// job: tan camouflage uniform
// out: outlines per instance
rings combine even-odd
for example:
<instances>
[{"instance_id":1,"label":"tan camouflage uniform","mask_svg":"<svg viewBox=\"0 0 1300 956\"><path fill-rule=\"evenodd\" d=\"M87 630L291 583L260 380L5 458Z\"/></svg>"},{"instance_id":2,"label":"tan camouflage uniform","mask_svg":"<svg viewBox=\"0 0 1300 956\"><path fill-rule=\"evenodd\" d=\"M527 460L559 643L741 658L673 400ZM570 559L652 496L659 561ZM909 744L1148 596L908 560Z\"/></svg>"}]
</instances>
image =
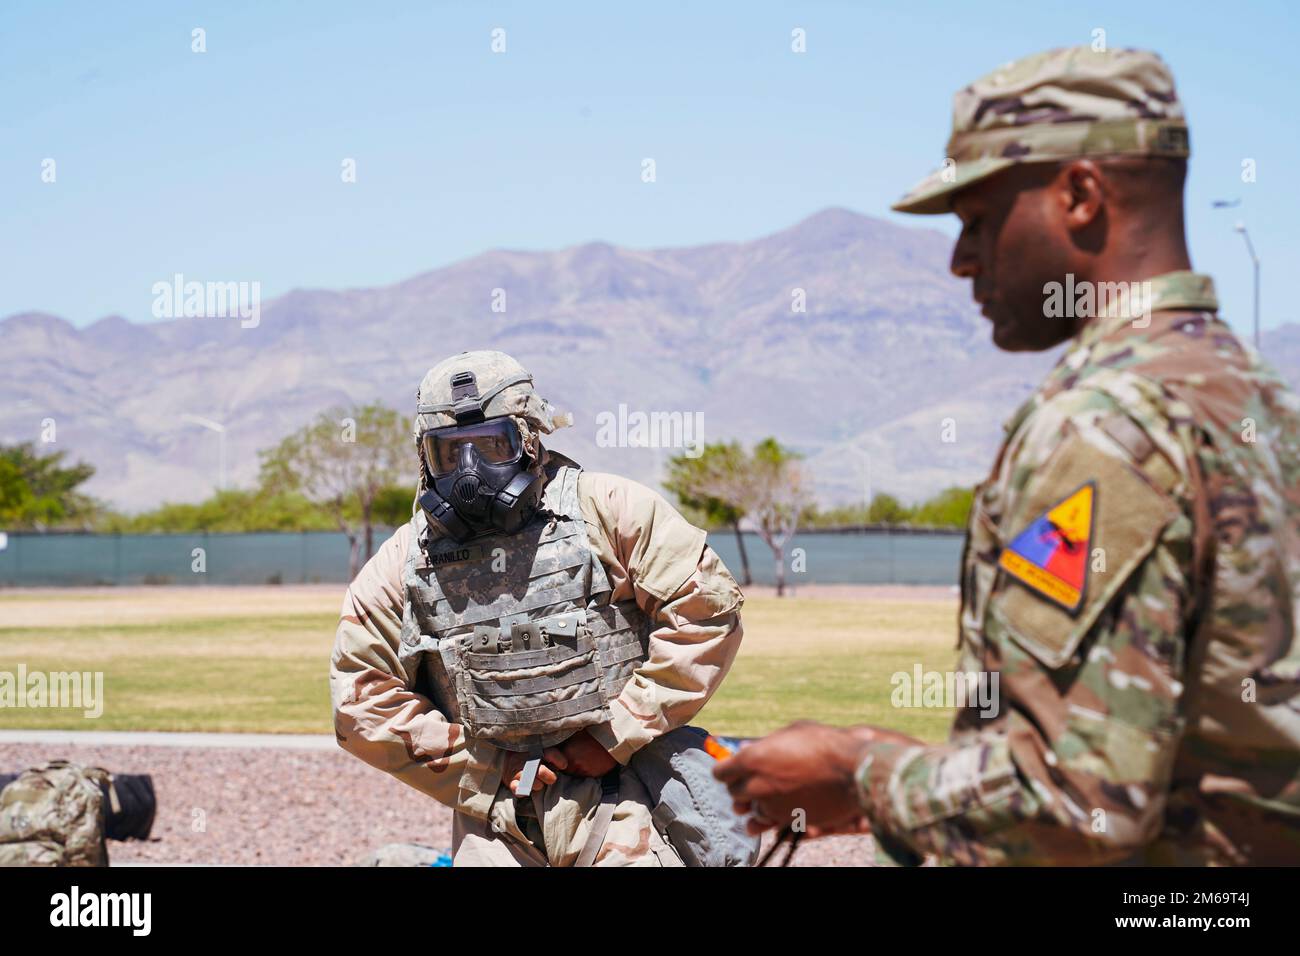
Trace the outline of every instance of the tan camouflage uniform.
<instances>
[{"instance_id":1,"label":"tan camouflage uniform","mask_svg":"<svg viewBox=\"0 0 1300 956\"><path fill-rule=\"evenodd\" d=\"M1207 276L1184 272L1151 278L1149 322L1121 311L1091 320L1032 398L1011 418L993 471L977 491L963 566L959 668L999 674L1000 710L992 720L962 709L946 745L876 744L858 772L862 804L882 842L897 859L934 854L945 862L966 864L1211 863L1300 863L1300 650L1295 645L1295 616L1300 603L1300 403L1218 317L1213 285ZM1007 128L1038 121L1023 112L1030 105L1054 125L1015 133L1046 148L1038 158L1073 156L1068 141L1090 142L1089 119L1107 115L1106 99L1145 116L1143 103L1162 103L1166 114L1181 116L1165 66L1152 55L1127 50L1105 55L1073 50L1049 53L1003 69L973 88L1000 88L998 95L972 103L970 89L959 94L955 140L966 136L963 118L999 115ZM1020 533L1087 483L1092 483L1093 509L1085 586L1077 610L1068 610L999 564ZM899 203L905 209L942 212L958 185L930 182ZM1047 145L1061 126L1069 127L1065 145Z\"/></svg>"},{"instance_id":2,"label":"tan camouflage uniform","mask_svg":"<svg viewBox=\"0 0 1300 956\"><path fill-rule=\"evenodd\" d=\"M364 567L345 595L331 666L331 685L337 738L344 749L458 811L454 820L454 865L570 865L582 849L601 794L599 780L563 775L542 793L544 839L535 830L536 820L516 817L517 803L501 780L504 752L483 741L466 738L460 725L449 723L428 698L408 687L398 656L404 599L401 575L412 531L410 524L398 530ZM589 729L622 765L646 742L691 720L727 674L742 637L739 611L743 600L735 580L705 541L705 533L690 524L658 494L635 482L608 474L582 472L578 482L579 501L591 545L607 571L615 602L633 598L657 626L649 638L649 655L612 705L613 720ZM651 823L648 802L631 774L625 774L619 802L595 865L681 865L677 855Z\"/></svg>"}]
</instances>

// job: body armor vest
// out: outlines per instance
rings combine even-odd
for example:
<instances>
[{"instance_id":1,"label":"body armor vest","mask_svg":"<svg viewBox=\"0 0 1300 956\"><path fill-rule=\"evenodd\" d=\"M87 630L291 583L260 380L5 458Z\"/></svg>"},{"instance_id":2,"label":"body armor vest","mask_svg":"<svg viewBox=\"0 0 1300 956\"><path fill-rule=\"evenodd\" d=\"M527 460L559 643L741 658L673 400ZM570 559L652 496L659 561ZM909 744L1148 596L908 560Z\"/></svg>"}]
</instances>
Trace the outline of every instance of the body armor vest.
<instances>
[{"instance_id":1,"label":"body armor vest","mask_svg":"<svg viewBox=\"0 0 1300 956\"><path fill-rule=\"evenodd\" d=\"M609 705L647 654L649 621L634 601L610 603L611 588L604 567L590 547L576 492L580 468L554 453L539 513L515 535L488 534L464 543L431 535L423 512L416 515L403 575L405 599L400 656L409 683L429 695L449 721L462 724L468 733L511 751L533 752L562 741L578 729L610 720Z\"/></svg>"}]
</instances>

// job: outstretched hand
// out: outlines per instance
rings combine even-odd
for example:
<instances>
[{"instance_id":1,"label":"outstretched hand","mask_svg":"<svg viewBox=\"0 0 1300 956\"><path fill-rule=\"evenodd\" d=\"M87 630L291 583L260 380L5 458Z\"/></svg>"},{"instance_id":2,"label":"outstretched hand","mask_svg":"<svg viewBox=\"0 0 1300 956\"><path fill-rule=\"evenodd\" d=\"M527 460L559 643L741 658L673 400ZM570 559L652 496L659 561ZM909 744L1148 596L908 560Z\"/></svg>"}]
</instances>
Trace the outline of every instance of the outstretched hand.
<instances>
[{"instance_id":1,"label":"outstretched hand","mask_svg":"<svg viewBox=\"0 0 1300 956\"><path fill-rule=\"evenodd\" d=\"M867 727L838 728L804 720L742 747L736 755L715 766L714 774L728 786L736 812L751 815L746 828L753 834L797 823L805 827L808 836L868 832L869 828L860 808L855 777L858 768L875 740L916 741L894 732Z\"/></svg>"}]
</instances>

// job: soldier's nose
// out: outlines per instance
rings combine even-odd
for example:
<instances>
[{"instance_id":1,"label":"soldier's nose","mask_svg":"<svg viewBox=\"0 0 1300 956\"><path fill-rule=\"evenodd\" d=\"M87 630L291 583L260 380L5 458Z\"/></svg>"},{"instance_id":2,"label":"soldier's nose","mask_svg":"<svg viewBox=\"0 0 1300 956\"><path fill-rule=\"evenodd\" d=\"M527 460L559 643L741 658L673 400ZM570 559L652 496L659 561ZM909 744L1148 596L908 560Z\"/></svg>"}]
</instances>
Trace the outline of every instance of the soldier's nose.
<instances>
[{"instance_id":1,"label":"soldier's nose","mask_svg":"<svg viewBox=\"0 0 1300 956\"><path fill-rule=\"evenodd\" d=\"M978 262L977 258L964 249L960 239L954 249L950 264L950 271L958 278L975 279L979 273Z\"/></svg>"}]
</instances>

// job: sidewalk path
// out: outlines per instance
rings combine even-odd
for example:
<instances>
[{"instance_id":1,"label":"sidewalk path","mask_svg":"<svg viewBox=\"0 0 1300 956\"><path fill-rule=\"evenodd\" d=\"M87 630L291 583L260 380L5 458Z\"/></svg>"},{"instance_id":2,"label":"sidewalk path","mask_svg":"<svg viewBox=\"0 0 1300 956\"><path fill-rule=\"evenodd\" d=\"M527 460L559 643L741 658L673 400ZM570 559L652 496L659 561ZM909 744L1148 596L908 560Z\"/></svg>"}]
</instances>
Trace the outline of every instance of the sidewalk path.
<instances>
[{"instance_id":1,"label":"sidewalk path","mask_svg":"<svg viewBox=\"0 0 1300 956\"><path fill-rule=\"evenodd\" d=\"M77 746L128 746L206 748L273 749L331 751L339 749L335 739L329 735L178 732L82 731L42 730L0 730L0 744L31 744Z\"/></svg>"}]
</instances>

